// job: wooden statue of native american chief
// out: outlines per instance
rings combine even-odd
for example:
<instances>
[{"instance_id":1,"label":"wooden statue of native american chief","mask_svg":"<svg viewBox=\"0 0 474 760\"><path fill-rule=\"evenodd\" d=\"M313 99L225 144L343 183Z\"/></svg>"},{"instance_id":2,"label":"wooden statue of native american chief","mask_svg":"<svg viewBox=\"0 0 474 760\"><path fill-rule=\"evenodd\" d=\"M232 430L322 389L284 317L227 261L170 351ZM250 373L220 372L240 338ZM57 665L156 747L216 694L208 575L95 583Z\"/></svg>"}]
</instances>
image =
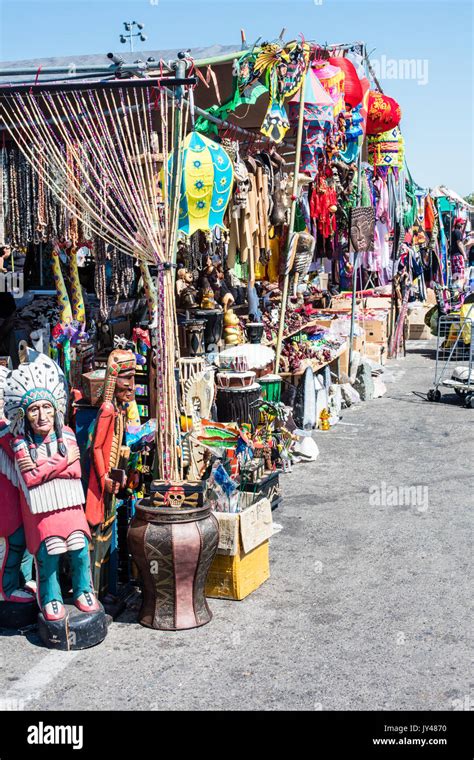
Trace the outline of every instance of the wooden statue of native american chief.
<instances>
[{"instance_id":1,"label":"wooden statue of native american chief","mask_svg":"<svg viewBox=\"0 0 474 760\"><path fill-rule=\"evenodd\" d=\"M103 394L103 401L97 416L92 439L91 452L91 466L86 503L86 518L92 530L93 549L92 554L93 582L95 589L101 599L108 593L116 594L115 584L111 576L109 563L116 541L116 519L117 497L126 484L126 469L130 452L125 443L126 424L139 425L140 421L135 401L135 381L136 359L132 351L121 349L114 349L109 355Z\"/></svg>"},{"instance_id":2,"label":"wooden statue of native american chief","mask_svg":"<svg viewBox=\"0 0 474 760\"><path fill-rule=\"evenodd\" d=\"M4 411L10 425L13 455L18 483L21 514L27 548L35 558L37 585L37 598L45 626L61 624L67 617L59 580L60 557L67 553L69 557L74 605L80 613L89 613L95 621L103 612L94 595L91 579L89 553L90 532L83 509L84 495L81 480L80 454L73 431L64 425L64 416L67 406L67 395L64 377L58 365L49 357L29 350L18 368L9 372L5 381Z\"/></svg>"}]
</instances>

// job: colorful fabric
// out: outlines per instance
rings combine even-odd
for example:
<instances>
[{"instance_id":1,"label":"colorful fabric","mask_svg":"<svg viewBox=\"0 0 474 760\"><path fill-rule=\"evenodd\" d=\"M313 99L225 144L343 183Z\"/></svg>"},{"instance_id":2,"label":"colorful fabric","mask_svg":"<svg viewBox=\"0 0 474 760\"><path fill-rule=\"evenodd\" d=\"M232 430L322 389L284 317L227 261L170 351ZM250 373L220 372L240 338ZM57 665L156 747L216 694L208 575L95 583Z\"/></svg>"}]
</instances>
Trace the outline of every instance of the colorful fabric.
<instances>
[{"instance_id":1,"label":"colorful fabric","mask_svg":"<svg viewBox=\"0 0 474 760\"><path fill-rule=\"evenodd\" d=\"M464 258L462 254L453 254L451 257L451 263L452 275L460 278L464 277L465 273L465 265Z\"/></svg>"},{"instance_id":2,"label":"colorful fabric","mask_svg":"<svg viewBox=\"0 0 474 760\"><path fill-rule=\"evenodd\" d=\"M336 221L335 212L330 208L337 206L337 197L335 189L329 186L324 177L319 176L317 183L313 188L310 199L310 211L311 217L317 219L317 228L322 237L326 239L332 236L336 230Z\"/></svg>"},{"instance_id":3,"label":"colorful fabric","mask_svg":"<svg viewBox=\"0 0 474 760\"><path fill-rule=\"evenodd\" d=\"M345 73L338 67L325 62L317 62L314 66L315 73L323 87L330 96L332 100L334 108L334 115L335 117L345 109L344 95Z\"/></svg>"},{"instance_id":4,"label":"colorful fabric","mask_svg":"<svg viewBox=\"0 0 474 760\"><path fill-rule=\"evenodd\" d=\"M404 164L404 140L401 134L399 126L375 136L369 136L368 141L368 153L369 163L375 167L379 167L383 166L393 168L402 169Z\"/></svg>"},{"instance_id":5,"label":"colorful fabric","mask_svg":"<svg viewBox=\"0 0 474 760\"><path fill-rule=\"evenodd\" d=\"M179 213L179 230L190 236L197 230L207 231L219 227L224 228L223 218L231 196L234 177L234 172L232 162L228 154L219 144L196 132L192 132L186 136L183 145L183 167ZM173 156L170 156L170 177L172 174L172 166Z\"/></svg>"}]
</instances>

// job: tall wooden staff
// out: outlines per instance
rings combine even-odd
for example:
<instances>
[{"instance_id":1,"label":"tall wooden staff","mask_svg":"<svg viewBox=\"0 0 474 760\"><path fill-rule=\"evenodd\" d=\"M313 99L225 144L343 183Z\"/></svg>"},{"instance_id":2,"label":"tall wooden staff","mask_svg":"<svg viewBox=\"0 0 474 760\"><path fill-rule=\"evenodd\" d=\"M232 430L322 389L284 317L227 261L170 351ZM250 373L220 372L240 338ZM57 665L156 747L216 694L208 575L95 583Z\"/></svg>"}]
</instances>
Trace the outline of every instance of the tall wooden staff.
<instances>
[{"instance_id":1,"label":"tall wooden staff","mask_svg":"<svg viewBox=\"0 0 474 760\"><path fill-rule=\"evenodd\" d=\"M281 306L279 326L276 349L276 360L275 369L278 373L280 362L286 314L286 308L288 297L289 283L290 273L287 265L289 256L293 229L295 220L298 186L298 179L301 155L304 115L304 91L306 75L306 69L301 80L298 121L297 131L294 174L292 190L292 198L288 236L285 253L285 270Z\"/></svg>"}]
</instances>

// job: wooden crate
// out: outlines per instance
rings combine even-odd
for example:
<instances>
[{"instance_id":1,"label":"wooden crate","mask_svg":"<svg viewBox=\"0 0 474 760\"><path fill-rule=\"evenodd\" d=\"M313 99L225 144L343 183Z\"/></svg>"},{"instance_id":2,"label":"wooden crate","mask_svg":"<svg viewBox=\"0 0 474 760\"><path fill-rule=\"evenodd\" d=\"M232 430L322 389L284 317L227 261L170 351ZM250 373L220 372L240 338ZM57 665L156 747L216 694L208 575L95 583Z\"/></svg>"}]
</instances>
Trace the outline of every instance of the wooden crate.
<instances>
[{"instance_id":1,"label":"wooden crate","mask_svg":"<svg viewBox=\"0 0 474 760\"><path fill-rule=\"evenodd\" d=\"M270 577L269 558L269 541L267 540L246 554L241 547L239 553L233 556L217 554L211 566L206 583L206 596L210 597L237 600L243 599L262 585Z\"/></svg>"}]
</instances>

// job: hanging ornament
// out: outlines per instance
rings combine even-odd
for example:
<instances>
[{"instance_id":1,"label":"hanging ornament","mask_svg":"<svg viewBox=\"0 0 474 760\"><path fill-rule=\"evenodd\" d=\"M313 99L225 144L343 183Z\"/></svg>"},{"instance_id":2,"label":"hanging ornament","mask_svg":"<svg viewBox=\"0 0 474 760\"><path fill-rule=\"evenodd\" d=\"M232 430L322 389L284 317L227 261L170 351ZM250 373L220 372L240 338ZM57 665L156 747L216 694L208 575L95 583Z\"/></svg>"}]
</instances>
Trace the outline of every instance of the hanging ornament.
<instances>
[{"instance_id":1,"label":"hanging ornament","mask_svg":"<svg viewBox=\"0 0 474 760\"><path fill-rule=\"evenodd\" d=\"M335 118L340 113L344 111L345 106L344 101L344 90L345 74L338 66L334 66L325 61L319 60L313 64L315 72L322 86L331 97L333 104Z\"/></svg>"},{"instance_id":2,"label":"hanging ornament","mask_svg":"<svg viewBox=\"0 0 474 760\"><path fill-rule=\"evenodd\" d=\"M303 77L307 67L309 56L309 45L293 42L285 48L279 43L273 43L264 45L256 60L255 71L266 74L266 81L270 94L270 102L260 132L277 143L281 142L290 126L284 105L285 101L297 92L302 85Z\"/></svg>"},{"instance_id":3,"label":"hanging ornament","mask_svg":"<svg viewBox=\"0 0 474 760\"><path fill-rule=\"evenodd\" d=\"M325 154L327 138L334 123L334 103L329 93L325 90L313 69L309 67L305 80L304 88L299 90L290 100L289 113L290 122L295 125L298 120L300 100L303 96L304 109L303 118L303 136L300 167L301 171L306 172L313 180L318 172L319 159Z\"/></svg>"},{"instance_id":4,"label":"hanging ornament","mask_svg":"<svg viewBox=\"0 0 474 760\"><path fill-rule=\"evenodd\" d=\"M99 317L102 322L106 321L108 317L107 281L106 274L106 263L107 259L106 244L102 238L96 238L95 242L94 251L95 266L94 271L94 289L99 301Z\"/></svg>"},{"instance_id":5,"label":"hanging ornament","mask_svg":"<svg viewBox=\"0 0 474 760\"><path fill-rule=\"evenodd\" d=\"M377 91L370 91L368 100L367 131L367 135L375 135L392 129L399 125L401 118L401 109L397 102L393 99Z\"/></svg>"},{"instance_id":6,"label":"hanging ornament","mask_svg":"<svg viewBox=\"0 0 474 760\"><path fill-rule=\"evenodd\" d=\"M183 167L179 215L179 230L189 235L198 230L208 231L217 226L224 228L223 217L230 198L233 184L234 174L231 158L219 144L196 132L190 132L183 141ZM173 157L170 156L170 177Z\"/></svg>"},{"instance_id":7,"label":"hanging ornament","mask_svg":"<svg viewBox=\"0 0 474 760\"><path fill-rule=\"evenodd\" d=\"M342 57L330 57L328 62L332 65L337 67L344 72L345 77L344 82L344 102L352 108L354 108L362 102L363 96L363 92L362 85L354 65L348 58Z\"/></svg>"},{"instance_id":8,"label":"hanging ornament","mask_svg":"<svg viewBox=\"0 0 474 760\"><path fill-rule=\"evenodd\" d=\"M374 136L369 136L368 141L368 155L369 163L377 167L384 166L396 169L402 169L404 160L404 140L398 126L392 129Z\"/></svg>"}]
</instances>

